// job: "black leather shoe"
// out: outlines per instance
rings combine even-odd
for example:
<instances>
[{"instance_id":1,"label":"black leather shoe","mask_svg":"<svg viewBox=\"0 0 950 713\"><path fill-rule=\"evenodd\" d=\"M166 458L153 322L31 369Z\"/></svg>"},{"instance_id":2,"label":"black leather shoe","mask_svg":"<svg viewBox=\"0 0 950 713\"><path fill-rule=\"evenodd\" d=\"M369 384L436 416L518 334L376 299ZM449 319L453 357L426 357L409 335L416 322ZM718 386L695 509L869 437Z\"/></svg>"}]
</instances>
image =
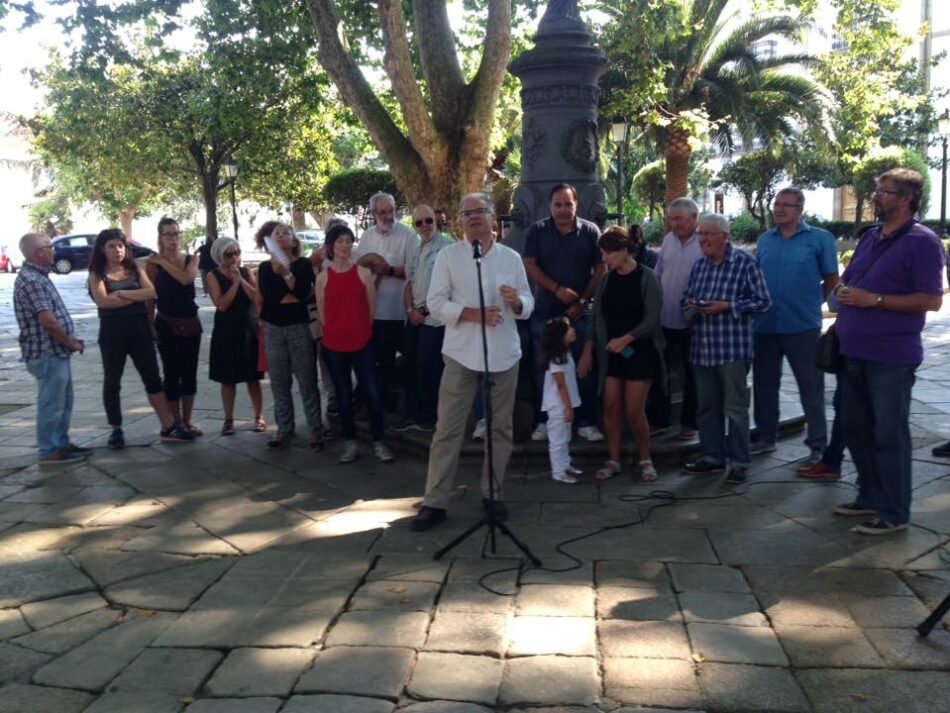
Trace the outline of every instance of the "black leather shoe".
<instances>
[{"instance_id":1,"label":"black leather shoe","mask_svg":"<svg viewBox=\"0 0 950 713\"><path fill-rule=\"evenodd\" d=\"M683 469L686 473L695 474L705 474L719 472L725 470L725 464L717 462L706 457L701 457L699 459L686 463Z\"/></svg>"},{"instance_id":2,"label":"black leather shoe","mask_svg":"<svg viewBox=\"0 0 950 713\"><path fill-rule=\"evenodd\" d=\"M496 520L502 522L508 519L508 510L504 502L496 500L492 501L486 498L483 498L483 507L488 512L493 512Z\"/></svg>"},{"instance_id":3,"label":"black leather shoe","mask_svg":"<svg viewBox=\"0 0 950 713\"><path fill-rule=\"evenodd\" d=\"M729 471L725 479L725 483L730 484L741 484L746 482L748 475L748 469L743 467L732 467Z\"/></svg>"},{"instance_id":4,"label":"black leather shoe","mask_svg":"<svg viewBox=\"0 0 950 713\"><path fill-rule=\"evenodd\" d=\"M439 524L445 522L447 518L445 509L422 506L417 514L410 523L410 528L415 531L426 531Z\"/></svg>"},{"instance_id":5,"label":"black leather shoe","mask_svg":"<svg viewBox=\"0 0 950 713\"><path fill-rule=\"evenodd\" d=\"M936 457L950 457L950 441L933 448L932 451L932 455Z\"/></svg>"}]
</instances>

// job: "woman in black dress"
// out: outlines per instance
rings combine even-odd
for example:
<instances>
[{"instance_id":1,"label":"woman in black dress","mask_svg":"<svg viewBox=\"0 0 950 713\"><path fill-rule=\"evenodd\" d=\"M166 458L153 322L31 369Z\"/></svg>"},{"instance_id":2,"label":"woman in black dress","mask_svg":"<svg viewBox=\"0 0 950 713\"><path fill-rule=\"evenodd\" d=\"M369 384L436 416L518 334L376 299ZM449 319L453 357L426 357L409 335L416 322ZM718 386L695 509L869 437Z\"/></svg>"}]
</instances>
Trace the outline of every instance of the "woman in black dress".
<instances>
[{"instance_id":1,"label":"woman in black dress","mask_svg":"<svg viewBox=\"0 0 950 713\"><path fill-rule=\"evenodd\" d=\"M599 389L603 395L604 421L609 458L595 476L597 480L606 480L621 472L620 445L624 413L636 441L641 480L653 482L657 476L649 451L649 426L645 413L646 400L653 380L663 378L661 315L662 294L659 282L652 270L634 259L645 240L639 226L633 225L629 231L619 226L611 227L602 234L598 241L608 271L597 286L587 339L578 368L580 376L589 375L596 357L599 376Z\"/></svg>"},{"instance_id":2,"label":"woman in black dress","mask_svg":"<svg viewBox=\"0 0 950 713\"><path fill-rule=\"evenodd\" d=\"M262 374L257 369L259 348L257 311L260 307L260 296L251 270L240 266L241 252L238 242L232 238L220 237L212 245L211 254L217 266L207 277L210 297L216 308L210 354L210 379L220 383L224 415L221 435L234 435L233 413L236 396L236 384L245 382L254 409L255 419L254 432L266 432L260 381Z\"/></svg>"}]
</instances>

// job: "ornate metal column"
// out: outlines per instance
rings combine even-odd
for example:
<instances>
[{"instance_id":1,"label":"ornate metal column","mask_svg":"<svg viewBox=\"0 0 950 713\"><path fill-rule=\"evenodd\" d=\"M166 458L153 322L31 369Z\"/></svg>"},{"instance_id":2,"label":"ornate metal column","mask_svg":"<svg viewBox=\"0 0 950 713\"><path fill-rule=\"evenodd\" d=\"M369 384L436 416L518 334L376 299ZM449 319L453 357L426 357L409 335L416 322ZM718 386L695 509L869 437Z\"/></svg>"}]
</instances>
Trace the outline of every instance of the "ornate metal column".
<instances>
[{"instance_id":1,"label":"ornate metal column","mask_svg":"<svg viewBox=\"0 0 950 713\"><path fill-rule=\"evenodd\" d=\"M593 46L586 26L579 16L576 0L552 0L539 24L534 48L523 53L509 64L509 71L521 80L523 117L522 132L522 178L513 198L513 228L505 243L519 251L523 248L525 231L532 223L549 216L548 193L554 185L564 182L573 184L578 190L578 215L602 225L607 216L606 195L597 175L599 152L597 125L598 79L606 68L606 59L602 52Z\"/></svg>"}]
</instances>

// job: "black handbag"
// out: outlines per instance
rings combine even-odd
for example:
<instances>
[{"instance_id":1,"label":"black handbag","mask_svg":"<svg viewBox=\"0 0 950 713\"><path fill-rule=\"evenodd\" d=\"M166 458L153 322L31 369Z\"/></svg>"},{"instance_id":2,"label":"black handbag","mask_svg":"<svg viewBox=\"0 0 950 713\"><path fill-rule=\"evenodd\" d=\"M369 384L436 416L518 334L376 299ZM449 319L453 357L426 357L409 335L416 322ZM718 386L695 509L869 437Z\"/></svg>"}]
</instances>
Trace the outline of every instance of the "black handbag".
<instances>
[{"instance_id":1,"label":"black handbag","mask_svg":"<svg viewBox=\"0 0 950 713\"><path fill-rule=\"evenodd\" d=\"M820 371L831 374L840 374L843 369L844 363L844 358L841 353L839 340L836 332L835 323L832 323L826 331L820 336L816 351L815 362L816 366Z\"/></svg>"}]
</instances>

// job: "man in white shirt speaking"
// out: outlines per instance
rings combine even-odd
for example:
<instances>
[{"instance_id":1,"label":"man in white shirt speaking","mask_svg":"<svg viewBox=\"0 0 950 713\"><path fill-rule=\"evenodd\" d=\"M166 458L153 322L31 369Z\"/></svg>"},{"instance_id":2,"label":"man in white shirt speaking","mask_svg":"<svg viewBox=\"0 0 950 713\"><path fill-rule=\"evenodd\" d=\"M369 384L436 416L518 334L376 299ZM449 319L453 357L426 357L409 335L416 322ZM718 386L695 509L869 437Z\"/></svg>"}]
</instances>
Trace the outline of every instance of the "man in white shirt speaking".
<instances>
[{"instance_id":1,"label":"man in white shirt speaking","mask_svg":"<svg viewBox=\"0 0 950 713\"><path fill-rule=\"evenodd\" d=\"M513 415L519 364L522 354L515 320L529 318L534 304L520 254L494 241L492 231L494 212L490 195L474 193L461 198L459 216L466 239L443 249L437 257L427 297L427 306L434 317L445 324L445 333L442 350L445 366L440 386L436 429L430 450L426 489L423 505L411 524L413 530L424 531L445 521L448 498L454 482L468 415L485 368L482 338L477 268L473 256L473 246L476 241L481 245L482 275L486 309L486 329L493 415L492 432L495 503L489 499L489 469L486 457L481 483L484 506L502 520L507 516L501 489L512 448Z\"/></svg>"}]
</instances>

